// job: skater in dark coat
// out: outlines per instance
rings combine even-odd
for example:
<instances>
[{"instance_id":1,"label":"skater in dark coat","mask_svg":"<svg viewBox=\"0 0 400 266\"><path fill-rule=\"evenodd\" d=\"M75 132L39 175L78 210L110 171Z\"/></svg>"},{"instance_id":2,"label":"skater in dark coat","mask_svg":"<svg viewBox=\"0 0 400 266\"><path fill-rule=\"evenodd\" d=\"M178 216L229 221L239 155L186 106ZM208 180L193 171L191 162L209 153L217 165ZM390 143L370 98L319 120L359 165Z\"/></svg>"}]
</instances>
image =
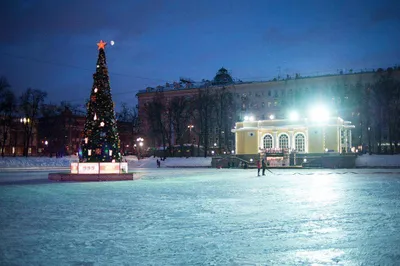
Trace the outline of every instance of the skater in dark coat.
<instances>
[{"instance_id":1,"label":"skater in dark coat","mask_svg":"<svg viewBox=\"0 0 400 266\"><path fill-rule=\"evenodd\" d=\"M262 174L264 177L265 174L266 164L265 160L267 159L263 159L262 162Z\"/></svg>"},{"instance_id":2,"label":"skater in dark coat","mask_svg":"<svg viewBox=\"0 0 400 266\"><path fill-rule=\"evenodd\" d=\"M258 172L258 176L260 176L261 163L260 160L261 159L257 160L257 166Z\"/></svg>"}]
</instances>

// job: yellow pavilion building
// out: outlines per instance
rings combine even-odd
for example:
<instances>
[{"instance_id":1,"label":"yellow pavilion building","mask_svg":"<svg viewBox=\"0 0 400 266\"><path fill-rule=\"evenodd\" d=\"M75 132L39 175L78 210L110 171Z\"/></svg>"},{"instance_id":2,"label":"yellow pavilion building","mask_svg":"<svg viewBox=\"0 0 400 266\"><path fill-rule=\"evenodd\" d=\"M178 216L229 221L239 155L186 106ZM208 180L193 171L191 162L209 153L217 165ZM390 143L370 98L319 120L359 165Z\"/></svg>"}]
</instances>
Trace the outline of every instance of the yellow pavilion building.
<instances>
[{"instance_id":1,"label":"yellow pavilion building","mask_svg":"<svg viewBox=\"0 0 400 266\"><path fill-rule=\"evenodd\" d=\"M253 155L263 153L275 153L285 151L289 153L304 154L311 153L315 154L330 153L334 153L338 154L351 152L352 145L351 140L351 129L355 127L349 121L345 121L339 117L331 117L321 121L310 118L298 119L290 119L251 121L252 119L246 119L242 122L237 122L235 127L232 131L235 135L235 151L236 155Z\"/></svg>"}]
</instances>

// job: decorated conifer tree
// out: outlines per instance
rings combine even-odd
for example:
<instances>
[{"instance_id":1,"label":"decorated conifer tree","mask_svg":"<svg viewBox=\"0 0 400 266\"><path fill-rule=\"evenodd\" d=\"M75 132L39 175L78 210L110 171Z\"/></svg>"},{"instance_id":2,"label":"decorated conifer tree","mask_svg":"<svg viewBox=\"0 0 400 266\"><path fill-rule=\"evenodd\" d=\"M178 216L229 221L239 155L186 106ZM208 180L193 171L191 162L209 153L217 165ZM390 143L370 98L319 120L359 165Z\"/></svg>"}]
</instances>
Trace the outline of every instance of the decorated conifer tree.
<instances>
[{"instance_id":1,"label":"decorated conifer tree","mask_svg":"<svg viewBox=\"0 0 400 266\"><path fill-rule=\"evenodd\" d=\"M87 104L87 113L81 146L80 161L83 162L121 162L120 144L115 115L114 106L112 99L105 53L105 49L106 43L101 40L98 44L99 53L96 68L96 73L92 75L94 80L89 101Z\"/></svg>"}]
</instances>

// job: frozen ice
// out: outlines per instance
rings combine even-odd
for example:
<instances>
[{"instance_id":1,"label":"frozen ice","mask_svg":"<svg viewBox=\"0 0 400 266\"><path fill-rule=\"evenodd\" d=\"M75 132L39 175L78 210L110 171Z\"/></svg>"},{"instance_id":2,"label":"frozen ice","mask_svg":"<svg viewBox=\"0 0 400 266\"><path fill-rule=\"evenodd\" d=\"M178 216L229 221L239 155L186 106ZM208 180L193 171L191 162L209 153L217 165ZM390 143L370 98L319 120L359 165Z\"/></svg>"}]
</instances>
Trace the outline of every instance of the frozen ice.
<instances>
[{"instance_id":1,"label":"frozen ice","mask_svg":"<svg viewBox=\"0 0 400 266\"><path fill-rule=\"evenodd\" d=\"M129 168L141 175L141 179L136 181L80 183L51 182L47 180L48 170L9 170L0 172L0 265L313 265L395 265L400 263L400 169L322 169L318 170L273 169L265 176L257 177L256 169L160 168Z\"/></svg>"}]
</instances>

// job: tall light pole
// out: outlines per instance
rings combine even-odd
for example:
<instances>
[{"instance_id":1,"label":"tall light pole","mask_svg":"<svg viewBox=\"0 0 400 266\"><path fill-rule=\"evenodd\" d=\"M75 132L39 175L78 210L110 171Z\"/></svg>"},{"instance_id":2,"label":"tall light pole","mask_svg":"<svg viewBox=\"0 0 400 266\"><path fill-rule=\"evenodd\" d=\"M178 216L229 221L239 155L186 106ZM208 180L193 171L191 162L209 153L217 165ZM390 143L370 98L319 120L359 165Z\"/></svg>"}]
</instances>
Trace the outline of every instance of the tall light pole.
<instances>
[{"instance_id":1,"label":"tall light pole","mask_svg":"<svg viewBox=\"0 0 400 266\"><path fill-rule=\"evenodd\" d=\"M23 152L23 156L27 157L28 156L29 138L28 126L30 122L31 122L29 118L23 117L24 118L20 118L20 124L21 122L24 126L24 139L23 144L24 142Z\"/></svg>"},{"instance_id":2,"label":"tall light pole","mask_svg":"<svg viewBox=\"0 0 400 266\"><path fill-rule=\"evenodd\" d=\"M191 131L194 127L194 125L190 124L189 126L188 124L189 132L189 138L188 142L190 145L191 141Z\"/></svg>"},{"instance_id":3,"label":"tall light pole","mask_svg":"<svg viewBox=\"0 0 400 266\"><path fill-rule=\"evenodd\" d=\"M144 139L140 137L138 139L137 137L137 142L139 142L138 155L138 160L140 160L141 154L141 148L143 145L143 143Z\"/></svg>"}]
</instances>

